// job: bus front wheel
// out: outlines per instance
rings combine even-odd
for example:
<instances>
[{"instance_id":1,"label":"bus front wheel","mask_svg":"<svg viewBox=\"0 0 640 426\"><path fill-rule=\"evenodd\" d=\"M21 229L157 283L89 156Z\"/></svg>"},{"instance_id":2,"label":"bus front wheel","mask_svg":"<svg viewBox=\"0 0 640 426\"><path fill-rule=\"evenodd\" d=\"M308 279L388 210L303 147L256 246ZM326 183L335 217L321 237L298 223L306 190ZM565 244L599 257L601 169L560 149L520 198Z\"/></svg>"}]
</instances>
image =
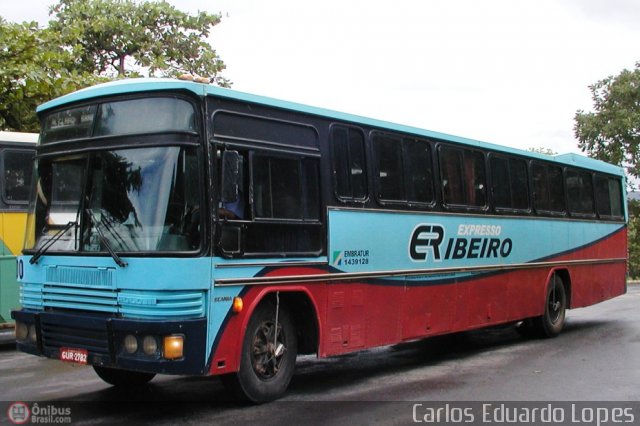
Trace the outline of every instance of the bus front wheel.
<instances>
[{"instance_id":1,"label":"bus front wheel","mask_svg":"<svg viewBox=\"0 0 640 426\"><path fill-rule=\"evenodd\" d=\"M135 387L144 385L156 376L154 373L149 373L130 371L115 369L94 365L93 367L96 373L101 379L107 383L117 387Z\"/></svg>"},{"instance_id":2,"label":"bus front wheel","mask_svg":"<svg viewBox=\"0 0 640 426\"><path fill-rule=\"evenodd\" d=\"M270 302L266 302L257 307L248 324L243 341L240 368L237 373L228 375L222 377L225 386L229 388L240 398L256 403L267 402L278 398L285 392L293 375L297 353L297 344L295 328L287 310Z\"/></svg>"},{"instance_id":3,"label":"bus front wheel","mask_svg":"<svg viewBox=\"0 0 640 426\"><path fill-rule=\"evenodd\" d=\"M535 333L542 337L555 337L562 331L565 322L567 305L567 296L563 280L555 273L550 280L546 293L545 311L543 315L533 319L532 323Z\"/></svg>"}]
</instances>

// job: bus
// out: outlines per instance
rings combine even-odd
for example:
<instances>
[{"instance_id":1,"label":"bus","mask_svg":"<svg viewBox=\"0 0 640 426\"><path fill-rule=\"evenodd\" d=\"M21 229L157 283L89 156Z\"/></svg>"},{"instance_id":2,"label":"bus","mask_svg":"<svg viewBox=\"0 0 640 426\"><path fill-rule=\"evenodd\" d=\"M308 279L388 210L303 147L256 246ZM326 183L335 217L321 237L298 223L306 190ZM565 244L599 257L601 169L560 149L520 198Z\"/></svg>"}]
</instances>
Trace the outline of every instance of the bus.
<instances>
[{"instance_id":1,"label":"bus","mask_svg":"<svg viewBox=\"0 0 640 426\"><path fill-rule=\"evenodd\" d=\"M221 376L224 385L253 403L275 400L284 394L294 372L297 354L334 356L385 345L502 324L518 323L526 334L553 337L562 331L567 309L585 307L625 293L627 248L625 180L622 168L575 154L549 156L178 79L130 79L94 86L47 102L37 109L41 124L25 248L18 264L22 309L13 311L19 351L69 362L91 365L100 378L115 386L143 385L157 374Z\"/></svg>"},{"instance_id":2,"label":"bus","mask_svg":"<svg viewBox=\"0 0 640 426\"><path fill-rule=\"evenodd\" d=\"M18 307L19 292L16 277L16 256L20 254L23 247L32 175L35 147L38 135L33 133L24 133L0 131L0 172L2 177L0 184L0 342L12 341L14 336L14 323L11 317L11 310Z\"/></svg>"}]
</instances>

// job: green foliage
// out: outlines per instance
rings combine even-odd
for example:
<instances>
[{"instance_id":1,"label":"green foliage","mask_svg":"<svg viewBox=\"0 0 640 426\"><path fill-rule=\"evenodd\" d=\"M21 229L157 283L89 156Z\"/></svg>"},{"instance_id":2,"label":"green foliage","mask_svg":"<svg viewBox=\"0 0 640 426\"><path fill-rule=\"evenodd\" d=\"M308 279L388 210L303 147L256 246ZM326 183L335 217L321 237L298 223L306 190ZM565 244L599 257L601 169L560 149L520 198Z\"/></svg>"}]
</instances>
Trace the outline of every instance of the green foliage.
<instances>
[{"instance_id":1,"label":"green foliage","mask_svg":"<svg viewBox=\"0 0 640 426\"><path fill-rule=\"evenodd\" d=\"M50 28L60 34L63 44L73 51L80 69L111 77L137 76L146 71L152 76L174 76L184 73L194 74L205 77L222 86L229 86L230 82L219 74L226 66L206 40L212 28L220 22L220 15L201 12L193 16L178 10L166 1L146 1L141 3L130 0L61 0L50 9L50 14L56 18L50 22Z\"/></svg>"},{"instance_id":2,"label":"green foliage","mask_svg":"<svg viewBox=\"0 0 640 426\"><path fill-rule=\"evenodd\" d=\"M629 276L636 279L640 278L640 201L636 200L629 200L628 206L629 212L628 234Z\"/></svg>"},{"instance_id":3,"label":"green foliage","mask_svg":"<svg viewBox=\"0 0 640 426\"><path fill-rule=\"evenodd\" d=\"M626 167L628 174L636 178L640 178L640 61L633 70L623 70L620 74L606 78L589 87L591 91L594 104L594 112L585 112L580 110L576 113L574 130L581 149L592 157ZM628 200L629 213L628 234L629 274L631 278L640 278L640 201Z\"/></svg>"},{"instance_id":4,"label":"green foliage","mask_svg":"<svg viewBox=\"0 0 640 426\"><path fill-rule=\"evenodd\" d=\"M39 124L35 114L36 106L46 101L94 83L100 79L91 74L74 68L72 58L69 52L61 48L55 33L48 30L39 29L35 22L27 22L20 24L8 23L0 17L0 129L6 130L38 132Z\"/></svg>"},{"instance_id":5,"label":"green foliage","mask_svg":"<svg viewBox=\"0 0 640 426\"><path fill-rule=\"evenodd\" d=\"M156 76L174 76L184 73L194 74L208 79L214 83L227 87L232 83L219 74L226 66L206 40L212 28L220 22L220 16L201 12L193 16L180 11L165 1L146 1L141 3L130 0L60 0L49 9L53 19L47 28L39 28L36 22L8 23L0 17L0 130L38 131L40 126L34 111L37 105L54 98L96 83L118 78L143 75Z\"/></svg>"},{"instance_id":6,"label":"green foliage","mask_svg":"<svg viewBox=\"0 0 640 426\"><path fill-rule=\"evenodd\" d=\"M581 149L586 152L589 156L626 167L629 174L640 179L640 61L633 70L624 70L616 76L612 76L600 81L589 87L591 91L594 104L594 112L585 112L580 110L576 113L574 130Z\"/></svg>"}]
</instances>

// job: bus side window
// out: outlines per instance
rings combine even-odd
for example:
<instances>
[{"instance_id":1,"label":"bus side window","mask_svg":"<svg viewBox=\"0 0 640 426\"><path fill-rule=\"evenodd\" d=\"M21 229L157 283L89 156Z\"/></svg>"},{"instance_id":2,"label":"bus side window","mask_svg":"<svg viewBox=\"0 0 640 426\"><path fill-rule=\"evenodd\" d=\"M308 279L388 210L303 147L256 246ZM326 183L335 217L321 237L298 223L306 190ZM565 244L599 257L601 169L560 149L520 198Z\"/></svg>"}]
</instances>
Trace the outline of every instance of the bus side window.
<instances>
[{"instance_id":1,"label":"bus side window","mask_svg":"<svg viewBox=\"0 0 640 426\"><path fill-rule=\"evenodd\" d=\"M389 202L397 204L409 204L413 206L427 205L434 202L431 154L431 148L428 141L397 137L376 133L373 137L373 155L377 173L376 179L377 195L378 200L382 202Z\"/></svg>"},{"instance_id":2,"label":"bus side window","mask_svg":"<svg viewBox=\"0 0 640 426\"><path fill-rule=\"evenodd\" d=\"M240 227L232 223L223 223L220 244L224 254L230 256L255 256L259 255L284 256L288 253L319 253L322 249L322 240L320 215L319 164L318 158L254 151L249 153L249 201L251 216Z\"/></svg>"},{"instance_id":3,"label":"bus side window","mask_svg":"<svg viewBox=\"0 0 640 426\"><path fill-rule=\"evenodd\" d=\"M495 208L508 209L512 208L512 196L509 184L510 180L508 162L506 158L491 156L490 163L492 190L492 194Z\"/></svg>"},{"instance_id":4,"label":"bus side window","mask_svg":"<svg viewBox=\"0 0 640 426\"><path fill-rule=\"evenodd\" d=\"M373 138L374 155L376 163L377 171L376 181L377 185L377 196L379 200L397 200L405 203L407 199L405 191L404 172L402 157L402 143L401 139L383 135L375 135Z\"/></svg>"},{"instance_id":5,"label":"bus side window","mask_svg":"<svg viewBox=\"0 0 640 426\"><path fill-rule=\"evenodd\" d=\"M255 217L265 219L303 219L303 204L301 182L301 172L298 160L290 158L281 158L262 155L254 155L252 164L253 180L253 206Z\"/></svg>"},{"instance_id":6,"label":"bus side window","mask_svg":"<svg viewBox=\"0 0 640 426\"><path fill-rule=\"evenodd\" d=\"M527 210L530 208L529 197L529 191L527 171L527 165L526 161L519 159L510 159L509 162L510 178L510 182L512 201L512 208L520 210Z\"/></svg>"},{"instance_id":7,"label":"bus side window","mask_svg":"<svg viewBox=\"0 0 640 426\"><path fill-rule=\"evenodd\" d=\"M621 184L619 179L611 178L597 174L595 178L595 189L596 207L598 215L604 219L618 219L623 217L623 212L621 190Z\"/></svg>"},{"instance_id":8,"label":"bus side window","mask_svg":"<svg viewBox=\"0 0 640 426\"><path fill-rule=\"evenodd\" d=\"M555 166L537 163L533 162L532 170L534 189L534 206L537 211L548 212L557 214L561 214L565 212L565 203L564 184L562 172L562 168Z\"/></svg>"},{"instance_id":9,"label":"bus side window","mask_svg":"<svg viewBox=\"0 0 640 426\"><path fill-rule=\"evenodd\" d=\"M569 206L569 210L572 214L585 215L594 215L594 200L592 175L591 173L568 169L566 172L567 197Z\"/></svg>"},{"instance_id":10,"label":"bus side window","mask_svg":"<svg viewBox=\"0 0 640 426\"><path fill-rule=\"evenodd\" d=\"M14 151L8 150L3 152L4 190L2 195L5 201L10 204L24 204L28 202L32 177L33 163L33 153L26 151Z\"/></svg>"},{"instance_id":11,"label":"bus side window","mask_svg":"<svg viewBox=\"0 0 640 426\"><path fill-rule=\"evenodd\" d=\"M440 146L440 158L441 180L445 205L455 205L475 207L484 207L486 204L486 175L484 163L484 154L479 151Z\"/></svg>"},{"instance_id":12,"label":"bus side window","mask_svg":"<svg viewBox=\"0 0 640 426\"><path fill-rule=\"evenodd\" d=\"M364 201L367 196L367 177L365 164L364 136L361 130L357 129L340 126L333 126L331 132L331 147L335 193L338 198L344 200Z\"/></svg>"},{"instance_id":13,"label":"bus side window","mask_svg":"<svg viewBox=\"0 0 640 426\"><path fill-rule=\"evenodd\" d=\"M244 156L237 151L224 151L222 154L222 160L221 169L222 173L221 184L221 201L218 210L218 217L225 219L243 220L245 216L245 197L244 166Z\"/></svg>"},{"instance_id":14,"label":"bus side window","mask_svg":"<svg viewBox=\"0 0 640 426\"><path fill-rule=\"evenodd\" d=\"M403 139L403 151L406 189L408 201L422 203L431 203L434 201L433 178L431 150L431 146L427 141L423 140Z\"/></svg>"},{"instance_id":15,"label":"bus side window","mask_svg":"<svg viewBox=\"0 0 640 426\"><path fill-rule=\"evenodd\" d=\"M500 157L492 154L489 161L491 174L491 191L495 208L500 209L519 210L523 211L528 210L529 206L527 173L526 168L526 161L520 159Z\"/></svg>"},{"instance_id":16,"label":"bus side window","mask_svg":"<svg viewBox=\"0 0 640 426\"><path fill-rule=\"evenodd\" d=\"M462 159L462 152L459 150L442 147L440 151L440 167L442 178L442 184L444 203L448 205L460 205L464 204L464 191Z\"/></svg>"},{"instance_id":17,"label":"bus side window","mask_svg":"<svg viewBox=\"0 0 640 426\"><path fill-rule=\"evenodd\" d=\"M318 162L314 159L273 156L253 152L251 158L251 173L252 179L251 186L253 217L259 219L294 220L301 221L317 221L319 217Z\"/></svg>"}]
</instances>

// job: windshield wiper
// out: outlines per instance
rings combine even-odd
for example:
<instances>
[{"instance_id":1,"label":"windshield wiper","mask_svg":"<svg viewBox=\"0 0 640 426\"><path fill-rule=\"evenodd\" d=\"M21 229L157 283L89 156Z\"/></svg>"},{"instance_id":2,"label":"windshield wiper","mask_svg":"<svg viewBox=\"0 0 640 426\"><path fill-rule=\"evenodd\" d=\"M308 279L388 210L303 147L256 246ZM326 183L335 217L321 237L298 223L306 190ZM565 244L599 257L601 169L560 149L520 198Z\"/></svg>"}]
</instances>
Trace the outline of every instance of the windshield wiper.
<instances>
[{"instance_id":1,"label":"windshield wiper","mask_svg":"<svg viewBox=\"0 0 640 426\"><path fill-rule=\"evenodd\" d=\"M120 251L128 251L128 246L126 242L122 237L120 233L119 233L112 224L116 221L107 217L105 221L105 215L103 215L100 222L109 232L113 236L116 243L120 245L124 249Z\"/></svg>"},{"instance_id":2,"label":"windshield wiper","mask_svg":"<svg viewBox=\"0 0 640 426\"><path fill-rule=\"evenodd\" d=\"M86 211L98 234L100 240L109 253L113 259L119 266L124 268L128 265L127 262L123 261L113 249L105 236L102 232L99 227L100 222L96 220L93 211L89 208L87 208Z\"/></svg>"},{"instance_id":3,"label":"windshield wiper","mask_svg":"<svg viewBox=\"0 0 640 426\"><path fill-rule=\"evenodd\" d=\"M45 254L45 252L73 226L76 225L77 227L77 221L69 221L64 227L59 230L44 244L39 248L29 261L30 264L35 264L41 256Z\"/></svg>"}]
</instances>

